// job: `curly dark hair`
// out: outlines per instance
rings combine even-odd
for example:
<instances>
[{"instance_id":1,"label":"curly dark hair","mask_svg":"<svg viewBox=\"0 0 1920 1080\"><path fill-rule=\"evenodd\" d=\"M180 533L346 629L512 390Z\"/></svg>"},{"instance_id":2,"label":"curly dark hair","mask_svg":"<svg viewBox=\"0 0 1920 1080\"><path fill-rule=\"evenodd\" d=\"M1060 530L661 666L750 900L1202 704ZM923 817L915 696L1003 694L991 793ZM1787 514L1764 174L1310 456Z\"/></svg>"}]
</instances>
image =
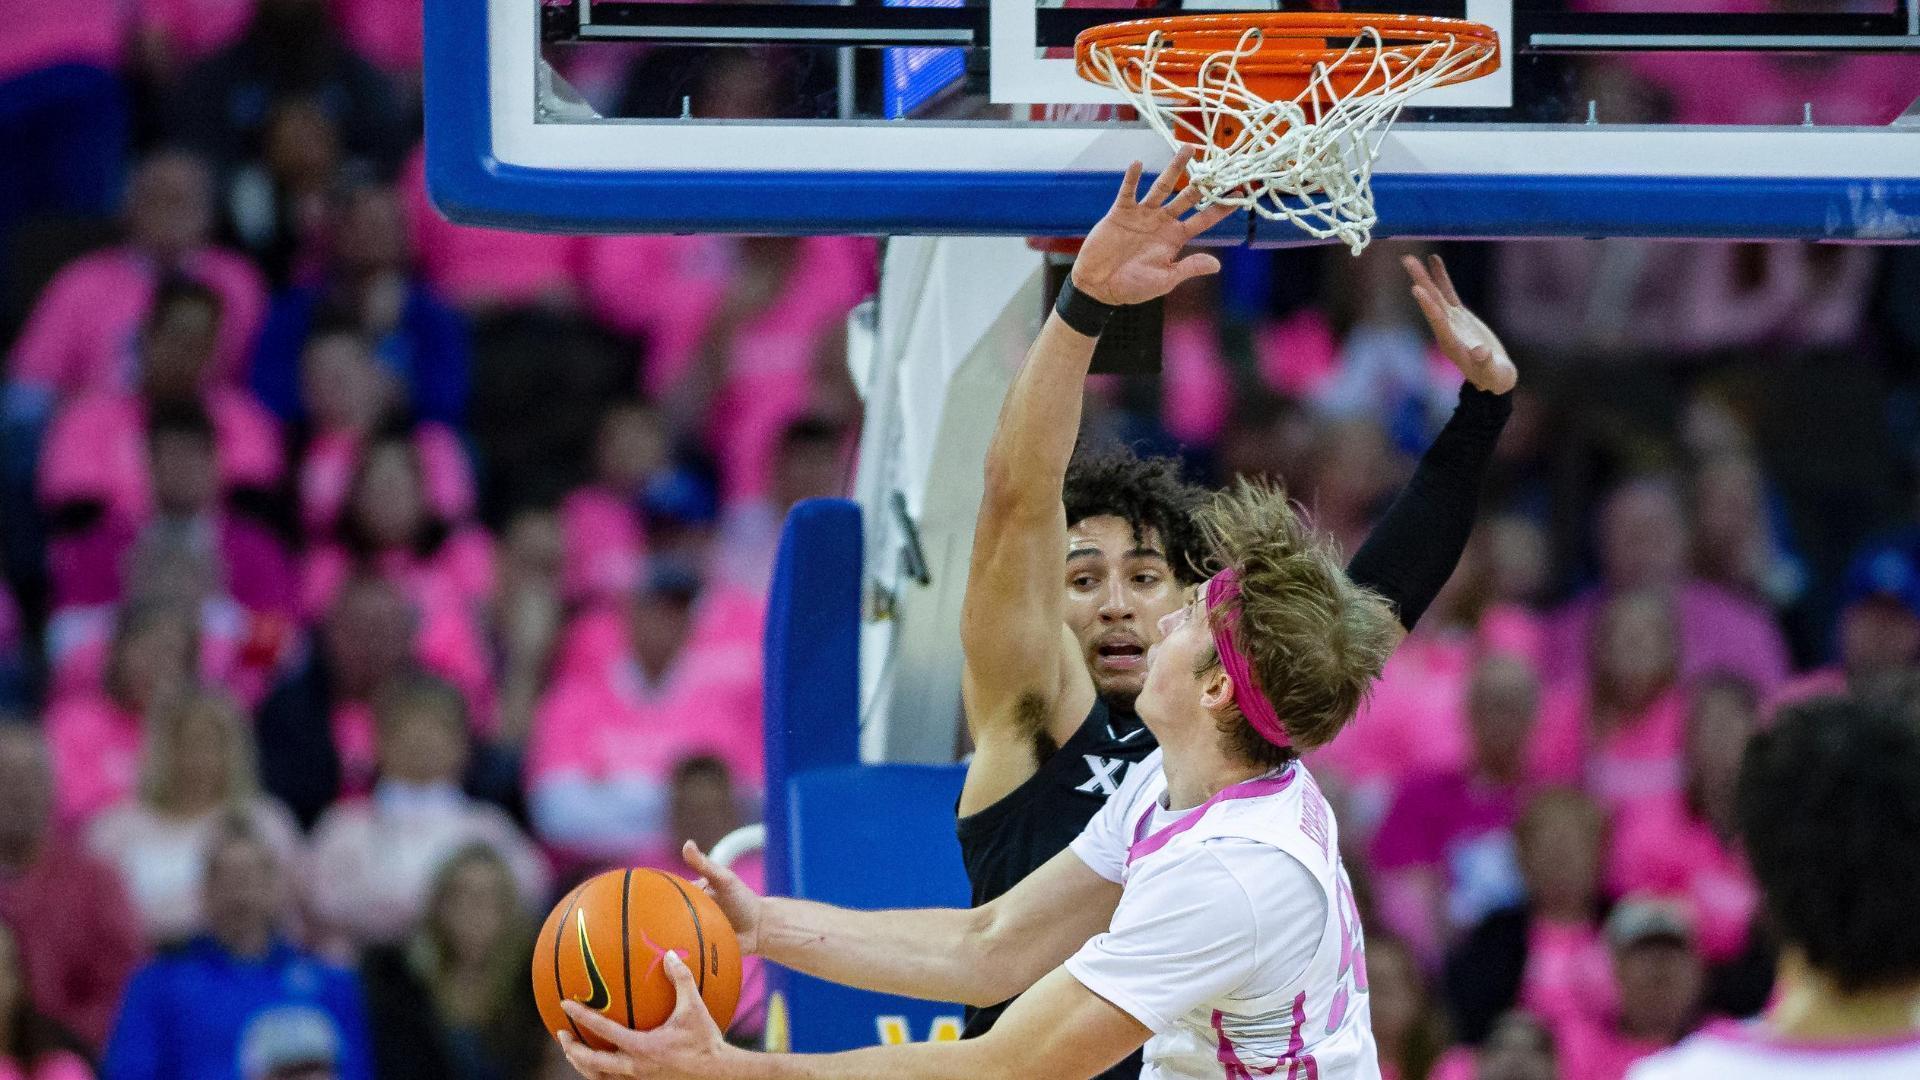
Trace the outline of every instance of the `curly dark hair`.
<instances>
[{"instance_id":1,"label":"curly dark hair","mask_svg":"<svg viewBox=\"0 0 1920 1080\"><path fill-rule=\"evenodd\" d=\"M1902 988L1920 980L1920 939L1911 917L1920 903L1920 732L1910 720L1858 701L1838 697L1812 700L1783 709L1772 728L1756 734L1748 744L1739 781L1738 814L1741 834L1770 919L1783 942L1801 949L1808 963L1845 994Z\"/></svg>"},{"instance_id":2,"label":"curly dark hair","mask_svg":"<svg viewBox=\"0 0 1920 1080\"><path fill-rule=\"evenodd\" d=\"M1211 502L1211 492L1183 479L1181 462L1171 457L1142 457L1123 447L1080 448L1070 463L1063 486L1063 501L1069 525L1098 516L1115 516L1128 523L1137 539L1153 534L1158 537L1177 581L1189 586L1205 579L1206 543L1198 524L1199 513Z\"/></svg>"}]
</instances>

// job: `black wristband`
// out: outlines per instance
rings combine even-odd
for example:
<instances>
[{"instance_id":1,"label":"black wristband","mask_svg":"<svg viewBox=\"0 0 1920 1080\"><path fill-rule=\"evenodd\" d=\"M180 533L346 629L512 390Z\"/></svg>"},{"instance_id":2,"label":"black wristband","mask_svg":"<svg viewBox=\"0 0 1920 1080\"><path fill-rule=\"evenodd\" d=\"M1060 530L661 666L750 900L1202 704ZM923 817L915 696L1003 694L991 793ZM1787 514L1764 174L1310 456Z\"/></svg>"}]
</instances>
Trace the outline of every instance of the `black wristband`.
<instances>
[{"instance_id":1,"label":"black wristband","mask_svg":"<svg viewBox=\"0 0 1920 1080\"><path fill-rule=\"evenodd\" d=\"M1055 311L1069 328L1085 336L1097 338L1119 307L1099 301L1078 290L1069 275L1062 283L1055 305Z\"/></svg>"}]
</instances>

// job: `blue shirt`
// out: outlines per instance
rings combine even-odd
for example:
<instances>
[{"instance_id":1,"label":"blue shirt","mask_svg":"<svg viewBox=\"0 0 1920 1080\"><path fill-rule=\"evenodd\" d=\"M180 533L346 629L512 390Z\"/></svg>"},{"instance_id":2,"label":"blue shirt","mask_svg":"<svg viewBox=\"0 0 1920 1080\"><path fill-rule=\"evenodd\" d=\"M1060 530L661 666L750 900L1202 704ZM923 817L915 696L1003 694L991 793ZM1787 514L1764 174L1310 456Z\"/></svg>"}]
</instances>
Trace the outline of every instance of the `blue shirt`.
<instances>
[{"instance_id":1,"label":"blue shirt","mask_svg":"<svg viewBox=\"0 0 1920 1080\"><path fill-rule=\"evenodd\" d=\"M283 941L276 941L264 957L250 960L233 957L214 938L202 936L140 968L131 981L103 1056L101 1080L241 1080L240 1041L246 1023L266 1008L303 1004L327 1012L337 1027L341 1046L335 1074L341 1080L373 1080L367 1027L357 977Z\"/></svg>"}]
</instances>

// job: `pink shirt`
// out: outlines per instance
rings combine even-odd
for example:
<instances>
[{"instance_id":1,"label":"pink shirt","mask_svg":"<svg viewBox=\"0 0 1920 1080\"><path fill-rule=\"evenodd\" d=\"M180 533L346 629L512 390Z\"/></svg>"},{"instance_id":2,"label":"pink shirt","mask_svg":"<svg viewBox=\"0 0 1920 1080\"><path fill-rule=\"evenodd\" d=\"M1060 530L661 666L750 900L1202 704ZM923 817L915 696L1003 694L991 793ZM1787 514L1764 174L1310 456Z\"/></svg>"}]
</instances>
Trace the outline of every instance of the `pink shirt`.
<instances>
[{"instance_id":1,"label":"pink shirt","mask_svg":"<svg viewBox=\"0 0 1920 1080\"><path fill-rule=\"evenodd\" d=\"M589 607L573 619L563 633L554 662L555 682L574 677L601 678L610 666L624 661L628 648L626 612L622 604L608 603ZM689 642L734 648L758 647L764 628L766 597L730 584L708 586L697 602Z\"/></svg>"},{"instance_id":2,"label":"pink shirt","mask_svg":"<svg viewBox=\"0 0 1920 1080\"><path fill-rule=\"evenodd\" d=\"M1163 344L1163 422L1169 434L1184 444L1211 444L1219 437L1232 412L1234 386L1220 354L1218 331L1214 320L1204 317L1172 320L1165 325Z\"/></svg>"},{"instance_id":3,"label":"pink shirt","mask_svg":"<svg viewBox=\"0 0 1920 1080\"><path fill-rule=\"evenodd\" d=\"M1370 834L1382 817L1397 785L1409 775L1463 769L1469 756L1464 714L1464 698L1473 652L1470 638L1418 631L1404 639L1387 662L1368 699L1337 740L1310 755L1310 767L1334 771L1350 784L1354 801L1350 815L1363 834Z\"/></svg>"},{"instance_id":4,"label":"pink shirt","mask_svg":"<svg viewBox=\"0 0 1920 1080\"><path fill-rule=\"evenodd\" d=\"M1677 797L1683 785L1682 755L1686 714L1685 694L1671 689L1638 714L1604 735L1592 731L1586 690L1562 687L1545 695L1529 753L1530 769L1535 779L1545 783L1580 784L1612 814L1641 803Z\"/></svg>"},{"instance_id":5,"label":"pink shirt","mask_svg":"<svg viewBox=\"0 0 1920 1080\"><path fill-rule=\"evenodd\" d=\"M1561 924L1535 918L1529 926L1527 958L1518 1004L1557 1030L1562 1025L1613 1015L1618 993L1613 974L1611 958L1599 928L1588 924Z\"/></svg>"},{"instance_id":6,"label":"pink shirt","mask_svg":"<svg viewBox=\"0 0 1920 1080\"><path fill-rule=\"evenodd\" d=\"M54 774L56 819L67 827L82 825L99 812L127 798L136 784L142 743L142 717L124 709L103 694L95 693L56 699L46 712L44 726Z\"/></svg>"},{"instance_id":7,"label":"pink shirt","mask_svg":"<svg viewBox=\"0 0 1920 1080\"><path fill-rule=\"evenodd\" d=\"M442 607L474 609L489 598L493 583L493 556L491 538L482 529L470 526L456 529L433 555L421 556L405 550L385 551L372 556L369 568L378 576L395 583L427 613ZM303 574L303 608L312 620L323 618L341 587L354 574L354 557L338 544L324 544L310 551Z\"/></svg>"},{"instance_id":8,"label":"pink shirt","mask_svg":"<svg viewBox=\"0 0 1920 1080\"><path fill-rule=\"evenodd\" d=\"M246 28L253 14L257 0L139 0L142 29L162 35L173 51L176 60L188 63L204 58L234 43Z\"/></svg>"},{"instance_id":9,"label":"pink shirt","mask_svg":"<svg viewBox=\"0 0 1920 1080\"><path fill-rule=\"evenodd\" d=\"M1665 1049L1666 1044L1639 1039L1621 1033L1608 1023L1589 1019L1563 1022L1554 1026L1561 1080L1622 1080L1634 1062Z\"/></svg>"},{"instance_id":10,"label":"pink shirt","mask_svg":"<svg viewBox=\"0 0 1920 1080\"><path fill-rule=\"evenodd\" d=\"M109 69L118 68L123 54L131 10L129 0L91 0L82 4L61 5L27 2L7 4L5 15L6 32L0 35L0 82L62 63L81 63Z\"/></svg>"},{"instance_id":11,"label":"pink shirt","mask_svg":"<svg viewBox=\"0 0 1920 1080\"><path fill-rule=\"evenodd\" d=\"M1689 681L1707 674L1724 671L1746 676L1765 692L1786 679L1790 666L1784 639L1770 614L1762 607L1717 586L1699 581L1688 581L1676 591L1680 638L1681 677ZM1544 676L1551 682L1585 679L1591 623L1603 601L1602 590L1593 590L1565 605L1551 616L1547 631Z\"/></svg>"},{"instance_id":12,"label":"pink shirt","mask_svg":"<svg viewBox=\"0 0 1920 1080\"><path fill-rule=\"evenodd\" d=\"M63 267L40 296L12 353L12 378L51 389L64 398L90 391L124 391L134 387L139 367L138 341L160 274L153 260L131 247L121 246L83 256ZM267 291L263 275L243 256L216 248L204 248L183 258L179 270L210 288L221 300L219 336L210 378L223 384L243 381L253 342L266 313ZM93 3L71 6L74 11L91 10Z\"/></svg>"},{"instance_id":13,"label":"pink shirt","mask_svg":"<svg viewBox=\"0 0 1920 1080\"><path fill-rule=\"evenodd\" d=\"M94 1080L94 1073L79 1056L67 1051L54 1051L42 1055L29 1066L23 1067L22 1063L10 1057L0 1057L0 1080Z\"/></svg>"},{"instance_id":14,"label":"pink shirt","mask_svg":"<svg viewBox=\"0 0 1920 1080\"><path fill-rule=\"evenodd\" d=\"M423 44L422 0L333 0L335 17L352 48L363 57L385 70L398 73L415 72L421 67Z\"/></svg>"},{"instance_id":15,"label":"pink shirt","mask_svg":"<svg viewBox=\"0 0 1920 1080\"><path fill-rule=\"evenodd\" d=\"M1337 372L1339 342L1325 315L1316 308L1303 308L1285 320L1265 324L1255 338L1256 357L1263 380L1275 390L1293 397L1308 397Z\"/></svg>"},{"instance_id":16,"label":"pink shirt","mask_svg":"<svg viewBox=\"0 0 1920 1080\"><path fill-rule=\"evenodd\" d=\"M1612 832L1607 876L1609 891L1618 896L1642 893L1683 898L1693 913L1702 954L1716 964L1737 957L1745 946L1760 899L1757 887L1741 856L1723 844L1710 825L1689 815L1678 800L1662 800L1645 803L1623 814Z\"/></svg>"},{"instance_id":17,"label":"pink shirt","mask_svg":"<svg viewBox=\"0 0 1920 1080\"><path fill-rule=\"evenodd\" d=\"M199 632L200 675L205 682L222 688L250 707L261 702L300 641L297 623L281 614L250 612L231 600L216 598L202 602ZM69 607L56 613L46 631L53 696L90 696L101 688L106 670L116 614L114 604Z\"/></svg>"},{"instance_id":18,"label":"pink shirt","mask_svg":"<svg viewBox=\"0 0 1920 1080\"><path fill-rule=\"evenodd\" d=\"M408 214L414 249L420 253L422 276L443 295L460 307L499 305L514 306L536 305L557 295L569 295L575 291L581 238L458 226L444 219L431 204L425 189L424 154L417 151L402 175L401 189Z\"/></svg>"},{"instance_id":19,"label":"pink shirt","mask_svg":"<svg viewBox=\"0 0 1920 1080\"><path fill-rule=\"evenodd\" d=\"M140 397L125 391L99 391L77 399L57 416L47 435L39 468L39 499L46 506L82 501L102 501L111 517L136 525L146 523L152 512L146 432L146 406ZM280 429L275 418L247 393L230 387L214 387L203 394L203 403L214 427L216 465L222 487L228 491L244 488L272 490L278 487L284 474Z\"/></svg>"},{"instance_id":20,"label":"pink shirt","mask_svg":"<svg viewBox=\"0 0 1920 1080\"><path fill-rule=\"evenodd\" d=\"M0 869L0 920L14 930L31 1000L36 1009L95 1047L104 1042L119 1006L122 990L145 950L139 923L116 872L76 844L56 836L49 837L30 865L17 874Z\"/></svg>"},{"instance_id":21,"label":"pink shirt","mask_svg":"<svg viewBox=\"0 0 1920 1080\"><path fill-rule=\"evenodd\" d=\"M564 547L562 577L564 594L569 602L578 604L615 600L627 594L640 579L646 551L644 529L630 499L603 486L585 486L569 494L559 509Z\"/></svg>"},{"instance_id":22,"label":"pink shirt","mask_svg":"<svg viewBox=\"0 0 1920 1080\"><path fill-rule=\"evenodd\" d=\"M299 466L299 496L301 523L311 537L329 532L345 506L360 462L360 438L351 432L331 431L317 434L308 445ZM424 421L415 426L412 440L420 466L428 503L442 520L459 521L471 517L476 507L477 493L471 465L458 433L443 423Z\"/></svg>"},{"instance_id":23,"label":"pink shirt","mask_svg":"<svg viewBox=\"0 0 1920 1080\"><path fill-rule=\"evenodd\" d=\"M1397 931L1429 950L1438 951L1445 927L1431 926L1431 909L1408 910L1407 904L1425 904L1426 895L1396 898L1392 880L1411 871L1434 875L1446 891L1445 918L1451 927L1469 926L1491 912L1521 901L1524 892L1510 834L1519 814L1523 793L1519 788L1495 785L1461 769L1414 775L1403 784L1372 840L1371 855L1380 886L1382 913Z\"/></svg>"}]
</instances>

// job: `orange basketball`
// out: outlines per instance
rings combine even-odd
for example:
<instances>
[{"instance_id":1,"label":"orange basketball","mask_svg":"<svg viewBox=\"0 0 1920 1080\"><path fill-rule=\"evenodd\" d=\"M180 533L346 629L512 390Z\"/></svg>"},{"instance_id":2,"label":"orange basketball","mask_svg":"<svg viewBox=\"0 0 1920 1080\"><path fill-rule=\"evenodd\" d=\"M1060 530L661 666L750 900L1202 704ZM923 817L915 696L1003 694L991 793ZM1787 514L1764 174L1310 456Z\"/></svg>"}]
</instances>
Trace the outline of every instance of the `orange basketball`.
<instances>
[{"instance_id":1,"label":"orange basketball","mask_svg":"<svg viewBox=\"0 0 1920 1080\"><path fill-rule=\"evenodd\" d=\"M662 962L668 950L678 952L692 972L708 1012L723 1030L731 1023L740 993L742 973L738 942L723 912L700 888L672 874L652 869L630 869L601 873L578 886L557 904L542 928L533 956L532 979L539 1012L548 1032L570 1031L589 1046L606 1049L605 1042L574 1026L560 1006L564 999L576 1000L635 1030L647 1030L663 1023L675 1007L675 991Z\"/></svg>"}]
</instances>

